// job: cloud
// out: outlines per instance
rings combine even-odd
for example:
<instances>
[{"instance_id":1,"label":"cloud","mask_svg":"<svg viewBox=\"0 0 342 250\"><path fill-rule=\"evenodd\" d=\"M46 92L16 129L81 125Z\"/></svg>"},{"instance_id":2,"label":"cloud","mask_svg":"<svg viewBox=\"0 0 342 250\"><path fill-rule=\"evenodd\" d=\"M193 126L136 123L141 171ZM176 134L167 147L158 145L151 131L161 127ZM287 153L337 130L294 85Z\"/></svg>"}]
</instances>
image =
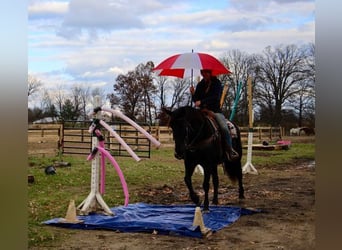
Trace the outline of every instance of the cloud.
<instances>
[{"instance_id":1,"label":"cloud","mask_svg":"<svg viewBox=\"0 0 342 250\"><path fill-rule=\"evenodd\" d=\"M236 49L250 53L261 53L266 46L270 45L314 42L315 23L314 16L315 6L314 1L236 0L227 1L223 0L216 0L211 2L194 0L174 0L170 2L162 0L84 0L58 1L33 1L29 6L29 70L34 71L44 77L43 80L52 86L58 82L62 83L66 87L76 83L83 82L92 86L100 84L103 88L109 88L112 92L112 86L118 74L125 74L133 69L140 63L151 61L157 64L167 57L173 54L194 51L207 53L219 57L229 50Z\"/></svg>"},{"instance_id":2,"label":"cloud","mask_svg":"<svg viewBox=\"0 0 342 250\"><path fill-rule=\"evenodd\" d=\"M87 0L88 1L80 0L70 1L69 9L65 16L61 26L57 33L59 35L65 38L70 39L79 37L84 34L93 39L97 39L99 31L105 31L107 32L113 30L122 29L143 28L144 24L140 19L137 11L132 10L131 6L124 1L109 1Z\"/></svg>"},{"instance_id":3,"label":"cloud","mask_svg":"<svg viewBox=\"0 0 342 250\"><path fill-rule=\"evenodd\" d=\"M307 3L310 2L314 5L315 0L256 0L242 0L244 1L238 0L230 0L231 6L232 7L240 10L241 11L250 11L257 12L262 11L266 9L271 6L271 7L276 5L278 6L282 5L284 6L288 6L292 4L298 4L302 5Z\"/></svg>"},{"instance_id":4,"label":"cloud","mask_svg":"<svg viewBox=\"0 0 342 250\"><path fill-rule=\"evenodd\" d=\"M28 15L30 19L46 19L60 17L64 15L67 13L69 4L66 2L50 1L48 2L33 2L35 3L29 5L28 8Z\"/></svg>"}]
</instances>

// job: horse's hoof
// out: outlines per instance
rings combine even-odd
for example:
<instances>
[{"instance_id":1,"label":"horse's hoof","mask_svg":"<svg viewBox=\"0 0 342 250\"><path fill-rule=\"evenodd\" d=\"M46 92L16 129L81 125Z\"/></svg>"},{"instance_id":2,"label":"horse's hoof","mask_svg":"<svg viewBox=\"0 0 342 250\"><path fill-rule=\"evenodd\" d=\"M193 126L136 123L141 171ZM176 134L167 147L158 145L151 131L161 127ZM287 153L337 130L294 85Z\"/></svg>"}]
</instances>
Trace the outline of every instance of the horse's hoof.
<instances>
[{"instance_id":1,"label":"horse's hoof","mask_svg":"<svg viewBox=\"0 0 342 250\"><path fill-rule=\"evenodd\" d=\"M203 208L203 209L202 213L206 214L204 213L209 213L210 212L209 208Z\"/></svg>"},{"instance_id":2,"label":"horse's hoof","mask_svg":"<svg viewBox=\"0 0 342 250\"><path fill-rule=\"evenodd\" d=\"M200 196L194 195L189 197L191 198L191 199L194 204L196 204L196 206L200 206L202 202L199 197Z\"/></svg>"},{"instance_id":3,"label":"horse's hoof","mask_svg":"<svg viewBox=\"0 0 342 250\"><path fill-rule=\"evenodd\" d=\"M195 201L196 206L200 207L202 205L202 201L200 200L196 203Z\"/></svg>"}]
</instances>

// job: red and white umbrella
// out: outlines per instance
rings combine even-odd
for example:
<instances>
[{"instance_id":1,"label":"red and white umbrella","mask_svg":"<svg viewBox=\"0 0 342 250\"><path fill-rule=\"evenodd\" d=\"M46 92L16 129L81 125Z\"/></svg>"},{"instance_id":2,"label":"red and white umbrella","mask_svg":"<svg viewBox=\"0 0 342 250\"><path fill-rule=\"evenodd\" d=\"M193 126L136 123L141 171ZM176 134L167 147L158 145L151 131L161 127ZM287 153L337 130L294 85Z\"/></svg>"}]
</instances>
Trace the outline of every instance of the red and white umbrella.
<instances>
[{"instance_id":1,"label":"red and white umbrella","mask_svg":"<svg viewBox=\"0 0 342 250\"><path fill-rule=\"evenodd\" d=\"M200 74L200 70L205 69L211 70L213 75L226 74L231 73L219 60L212 56L208 54L204 53L197 53L191 52L193 53L189 53L177 54L169 57L163 61L153 69L159 76L173 76L181 78L197 76L201 75Z\"/></svg>"}]
</instances>

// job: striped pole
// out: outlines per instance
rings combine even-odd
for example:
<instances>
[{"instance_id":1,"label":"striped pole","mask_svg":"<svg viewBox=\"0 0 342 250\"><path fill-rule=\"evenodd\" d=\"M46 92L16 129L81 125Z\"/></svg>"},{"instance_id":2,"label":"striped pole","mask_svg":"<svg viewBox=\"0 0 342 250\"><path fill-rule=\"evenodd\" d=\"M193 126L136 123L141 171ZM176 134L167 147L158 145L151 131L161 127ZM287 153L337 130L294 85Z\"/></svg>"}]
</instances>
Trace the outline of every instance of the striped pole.
<instances>
[{"instance_id":1,"label":"striped pole","mask_svg":"<svg viewBox=\"0 0 342 250\"><path fill-rule=\"evenodd\" d=\"M249 120L248 139L247 158L247 163L243 166L242 171L244 174L249 173L254 174L258 174L258 172L255 168L252 163L252 155L253 135L253 113L252 94L252 81L251 77L248 77L247 84L248 105L249 111L248 110L249 116Z\"/></svg>"}]
</instances>

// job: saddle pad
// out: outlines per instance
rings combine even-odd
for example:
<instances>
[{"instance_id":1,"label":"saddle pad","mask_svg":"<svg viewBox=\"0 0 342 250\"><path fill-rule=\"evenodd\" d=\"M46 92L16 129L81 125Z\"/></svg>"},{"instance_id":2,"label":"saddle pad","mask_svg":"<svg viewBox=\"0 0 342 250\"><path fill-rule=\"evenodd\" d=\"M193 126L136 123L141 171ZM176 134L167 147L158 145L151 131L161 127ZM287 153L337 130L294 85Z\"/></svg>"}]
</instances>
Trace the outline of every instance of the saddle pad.
<instances>
[{"instance_id":1,"label":"saddle pad","mask_svg":"<svg viewBox=\"0 0 342 250\"><path fill-rule=\"evenodd\" d=\"M227 124L232 138L236 138L238 137L236 128L234 124L228 120L227 119Z\"/></svg>"}]
</instances>

